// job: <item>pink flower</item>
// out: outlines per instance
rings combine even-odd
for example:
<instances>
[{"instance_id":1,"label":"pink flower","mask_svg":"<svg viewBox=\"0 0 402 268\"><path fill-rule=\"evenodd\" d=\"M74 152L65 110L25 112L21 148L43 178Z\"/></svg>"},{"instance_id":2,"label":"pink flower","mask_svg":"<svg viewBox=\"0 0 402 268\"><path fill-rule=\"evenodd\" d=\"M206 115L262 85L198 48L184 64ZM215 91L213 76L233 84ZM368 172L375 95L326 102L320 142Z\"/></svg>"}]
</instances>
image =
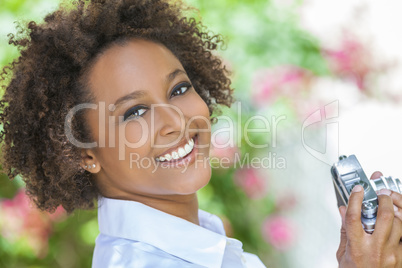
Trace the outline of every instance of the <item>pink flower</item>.
<instances>
[{"instance_id":1,"label":"pink flower","mask_svg":"<svg viewBox=\"0 0 402 268\"><path fill-rule=\"evenodd\" d=\"M60 206L53 212L55 213L47 213L50 220L54 222L60 222L66 219L67 218L67 214L63 207L61 206Z\"/></svg>"},{"instance_id":2,"label":"pink flower","mask_svg":"<svg viewBox=\"0 0 402 268\"><path fill-rule=\"evenodd\" d=\"M211 167L216 168L227 168L232 167L235 161L236 161L236 156L239 160L240 156L240 151L238 147L236 146L225 145L226 143L220 136L216 136L214 141L212 141L211 146L210 153Z\"/></svg>"},{"instance_id":3,"label":"pink flower","mask_svg":"<svg viewBox=\"0 0 402 268\"><path fill-rule=\"evenodd\" d=\"M43 257L46 255L48 247L48 240L52 232L52 221L60 219L65 215L65 211L61 207L56 210L57 214L53 216L46 212L43 212L33 207L32 206L29 199L25 194L23 189L21 189L12 200L5 200L0 203L0 234L11 242L15 242L18 240L22 239L26 240L34 252L39 257Z\"/></svg>"},{"instance_id":4,"label":"pink flower","mask_svg":"<svg viewBox=\"0 0 402 268\"><path fill-rule=\"evenodd\" d=\"M269 217L265 219L262 226L262 230L263 236L267 243L271 244L275 248L280 251L285 251L290 248L293 244L295 240L295 230L292 223L284 217L278 215L274 215Z\"/></svg>"},{"instance_id":5,"label":"pink flower","mask_svg":"<svg viewBox=\"0 0 402 268\"><path fill-rule=\"evenodd\" d=\"M255 76L252 88L252 97L254 104L261 107L267 103L273 101L280 96L294 97L295 94L299 94L303 89L307 88L311 77L310 71L295 66L280 66L269 69L259 71Z\"/></svg>"},{"instance_id":6,"label":"pink flower","mask_svg":"<svg viewBox=\"0 0 402 268\"><path fill-rule=\"evenodd\" d=\"M368 47L355 37L354 38L351 34L345 33L338 49L324 49L324 55L327 59L333 72L338 76L352 79L360 90L366 90L366 81L369 75L374 72L380 71L380 70L374 61Z\"/></svg>"},{"instance_id":7,"label":"pink flower","mask_svg":"<svg viewBox=\"0 0 402 268\"><path fill-rule=\"evenodd\" d=\"M250 199L259 199L264 197L267 191L266 180L266 178L262 178L257 172L255 169L251 168L247 168L243 169L238 169L235 174L234 176L234 180L236 184L242 188L246 194Z\"/></svg>"}]
</instances>

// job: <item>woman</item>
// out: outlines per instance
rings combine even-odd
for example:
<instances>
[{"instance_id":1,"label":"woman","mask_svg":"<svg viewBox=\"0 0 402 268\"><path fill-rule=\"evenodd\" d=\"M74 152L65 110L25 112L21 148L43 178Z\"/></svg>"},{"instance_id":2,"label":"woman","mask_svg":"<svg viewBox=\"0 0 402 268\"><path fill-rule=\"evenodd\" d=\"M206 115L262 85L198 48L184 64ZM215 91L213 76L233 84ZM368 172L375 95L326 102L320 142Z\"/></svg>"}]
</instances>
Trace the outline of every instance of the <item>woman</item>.
<instances>
[{"instance_id":1,"label":"woman","mask_svg":"<svg viewBox=\"0 0 402 268\"><path fill-rule=\"evenodd\" d=\"M9 38L21 51L21 57L4 70L3 77L11 73L2 102L1 120L3 124L3 167L10 177L20 174L24 177L29 195L40 209L52 211L61 204L69 213L78 208L93 208L97 198L100 235L97 237L92 267L265 267L257 256L243 252L241 241L226 237L222 223L216 216L198 209L196 192L208 183L211 173L208 160L211 132L212 113L217 110L219 104L229 106L233 101L228 74L220 59L212 54L221 41L220 37L209 35L196 20L186 18L181 11L184 5L160 0L135 0L107 1L95 0L91 2L77 1L73 7L66 4L46 17L43 24L29 23L26 36ZM356 207L362 197L361 191L351 196L345 222L346 236L342 239L338 256L342 267L361 264L360 252L377 253L372 259L382 265L394 256L400 266L394 239L391 246L374 247L363 243L385 241L391 235L400 237L401 222L389 214L392 204L391 197L384 195L380 197L381 206L376 233L369 237L358 230L360 208ZM397 205L400 196L394 193L392 197Z\"/></svg>"}]
</instances>

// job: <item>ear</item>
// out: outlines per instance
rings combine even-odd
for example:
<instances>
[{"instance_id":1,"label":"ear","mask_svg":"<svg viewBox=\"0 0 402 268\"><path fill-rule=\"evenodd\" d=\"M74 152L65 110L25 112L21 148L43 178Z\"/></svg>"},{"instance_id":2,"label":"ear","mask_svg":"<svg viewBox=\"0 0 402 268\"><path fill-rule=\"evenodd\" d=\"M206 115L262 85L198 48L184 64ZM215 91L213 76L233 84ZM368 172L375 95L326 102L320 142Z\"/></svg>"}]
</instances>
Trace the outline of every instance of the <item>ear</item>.
<instances>
[{"instance_id":1,"label":"ear","mask_svg":"<svg viewBox=\"0 0 402 268\"><path fill-rule=\"evenodd\" d=\"M81 153L81 157L82 159L80 165L81 167L89 172L93 173L97 173L99 172L101 168L100 163L96 156L96 155L93 150L89 149L82 149Z\"/></svg>"}]
</instances>

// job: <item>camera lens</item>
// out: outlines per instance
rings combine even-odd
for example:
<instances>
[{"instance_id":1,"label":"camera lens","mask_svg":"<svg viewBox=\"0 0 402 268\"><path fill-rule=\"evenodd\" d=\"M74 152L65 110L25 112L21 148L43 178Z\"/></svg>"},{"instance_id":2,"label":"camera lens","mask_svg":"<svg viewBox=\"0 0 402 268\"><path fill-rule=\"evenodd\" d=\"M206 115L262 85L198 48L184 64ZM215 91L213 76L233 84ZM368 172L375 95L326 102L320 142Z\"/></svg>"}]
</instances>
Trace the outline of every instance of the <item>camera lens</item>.
<instances>
[{"instance_id":1,"label":"camera lens","mask_svg":"<svg viewBox=\"0 0 402 268\"><path fill-rule=\"evenodd\" d=\"M394 178L391 176L387 177L383 176L379 178L372 181L371 182L372 185L375 191L378 191L385 188L385 189L389 189L400 193L401 191L401 183L399 179L398 178Z\"/></svg>"},{"instance_id":2,"label":"camera lens","mask_svg":"<svg viewBox=\"0 0 402 268\"><path fill-rule=\"evenodd\" d=\"M387 186L383 183L385 182L381 179L383 178L379 178L377 179L376 179L372 181L371 182L375 191L378 191L385 188L386 190Z\"/></svg>"}]
</instances>

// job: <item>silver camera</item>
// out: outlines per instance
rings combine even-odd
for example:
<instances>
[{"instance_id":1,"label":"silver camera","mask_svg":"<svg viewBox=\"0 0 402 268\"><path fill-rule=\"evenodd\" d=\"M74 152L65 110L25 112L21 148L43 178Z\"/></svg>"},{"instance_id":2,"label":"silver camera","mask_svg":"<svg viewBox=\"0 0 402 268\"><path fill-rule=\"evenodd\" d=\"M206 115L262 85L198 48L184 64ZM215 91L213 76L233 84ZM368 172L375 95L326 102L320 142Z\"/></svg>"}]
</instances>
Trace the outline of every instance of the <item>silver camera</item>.
<instances>
[{"instance_id":1,"label":"silver camera","mask_svg":"<svg viewBox=\"0 0 402 268\"><path fill-rule=\"evenodd\" d=\"M364 198L361 209L361 219L364 230L368 233L373 233L375 226L378 204L378 200L376 192L384 188L389 189L396 192L401 193L402 185L399 179L391 177L385 177L383 176L374 180L369 180L363 170L355 155L350 155L349 157L343 156L339 156L339 161L333 164L331 170L332 177L338 202L338 207L342 205L347 205L351 192L355 185L360 184L364 190Z\"/></svg>"}]
</instances>

